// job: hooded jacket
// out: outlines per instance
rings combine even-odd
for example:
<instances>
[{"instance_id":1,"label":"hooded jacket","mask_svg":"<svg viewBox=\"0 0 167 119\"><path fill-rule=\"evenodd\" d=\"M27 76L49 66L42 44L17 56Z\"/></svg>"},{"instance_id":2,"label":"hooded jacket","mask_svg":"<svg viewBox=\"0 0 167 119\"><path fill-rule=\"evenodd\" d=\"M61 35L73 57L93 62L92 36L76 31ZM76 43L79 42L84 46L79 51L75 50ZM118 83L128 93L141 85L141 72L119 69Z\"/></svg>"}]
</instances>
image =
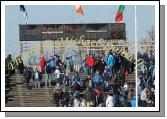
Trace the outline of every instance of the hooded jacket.
<instances>
[{"instance_id":1,"label":"hooded jacket","mask_svg":"<svg viewBox=\"0 0 167 119\"><path fill-rule=\"evenodd\" d=\"M41 70L44 70L45 68L46 62L44 58L45 57L41 57L40 62L40 66Z\"/></svg>"},{"instance_id":2,"label":"hooded jacket","mask_svg":"<svg viewBox=\"0 0 167 119\"><path fill-rule=\"evenodd\" d=\"M109 66L113 66L115 62L114 57L111 55L108 56L107 65Z\"/></svg>"},{"instance_id":3,"label":"hooded jacket","mask_svg":"<svg viewBox=\"0 0 167 119\"><path fill-rule=\"evenodd\" d=\"M88 57L86 60L86 64L91 68L94 66L95 62L93 57Z\"/></svg>"}]
</instances>

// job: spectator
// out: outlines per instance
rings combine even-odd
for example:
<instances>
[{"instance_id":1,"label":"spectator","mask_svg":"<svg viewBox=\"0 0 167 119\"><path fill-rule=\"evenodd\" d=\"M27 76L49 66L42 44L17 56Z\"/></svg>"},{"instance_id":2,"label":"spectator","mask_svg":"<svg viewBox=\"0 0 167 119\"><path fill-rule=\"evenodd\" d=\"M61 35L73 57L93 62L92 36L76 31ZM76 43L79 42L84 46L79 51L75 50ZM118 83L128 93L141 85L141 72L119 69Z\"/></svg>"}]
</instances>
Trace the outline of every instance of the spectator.
<instances>
[{"instance_id":1,"label":"spectator","mask_svg":"<svg viewBox=\"0 0 167 119\"><path fill-rule=\"evenodd\" d=\"M57 63L56 64L60 67L62 63L61 58L60 60L60 56L57 56L57 60L56 61Z\"/></svg>"},{"instance_id":2,"label":"spectator","mask_svg":"<svg viewBox=\"0 0 167 119\"><path fill-rule=\"evenodd\" d=\"M124 87L125 96L126 95L128 95L129 90L129 86L127 82L125 82Z\"/></svg>"},{"instance_id":3,"label":"spectator","mask_svg":"<svg viewBox=\"0 0 167 119\"><path fill-rule=\"evenodd\" d=\"M71 80L68 75L69 74L65 74L63 82L64 90L64 92L68 94L69 95L70 95L72 91L71 90L72 81Z\"/></svg>"},{"instance_id":4,"label":"spectator","mask_svg":"<svg viewBox=\"0 0 167 119\"><path fill-rule=\"evenodd\" d=\"M131 70L131 74L134 70L135 66L135 62L134 57L131 61L131 66L130 64Z\"/></svg>"},{"instance_id":5,"label":"spectator","mask_svg":"<svg viewBox=\"0 0 167 119\"><path fill-rule=\"evenodd\" d=\"M73 105L74 102L74 99L72 95L69 95L68 100L68 107L73 107L74 103Z\"/></svg>"},{"instance_id":6,"label":"spectator","mask_svg":"<svg viewBox=\"0 0 167 119\"><path fill-rule=\"evenodd\" d=\"M59 68L59 66L56 66L55 74L55 78L56 82L57 82L61 84L60 73L61 75Z\"/></svg>"},{"instance_id":7,"label":"spectator","mask_svg":"<svg viewBox=\"0 0 167 119\"><path fill-rule=\"evenodd\" d=\"M75 91L73 97L74 95L74 107L79 107L80 105L80 101L79 96L80 98L80 92L79 91Z\"/></svg>"},{"instance_id":8,"label":"spectator","mask_svg":"<svg viewBox=\"0 0 167 119\"><path fill-rule=\"evenodd\" d=\"M120 54L119 54L116 52L115 56L114 54L115 66L115 72L118 72L120 68L121 60Z\"/></svg>"},{"instance_id":9,"label":"spectator","mask_svg":"<svg viewBox=\"0 0 167 119\"><path fill-rule=\"evenodd\" d=\"M108 59L107 60L107 64L110 71L110 73L111 71L114 76L115 74L114 66L115 62L115 61L112 53L109 53Z\"/></svg>"},{"instance_id":10,"label":"spectator","mask_svg":"<svg viewBox=\"0 0 167 119\"><path fill-rule=\"evenodd\" d=\"M25 80L24 79L25 86L25 90L27 94L29 91L29 84L31 77L32 74L31 73L30 68L29 68L25 69L25 70L23 75Z\"/></svg>"},{"instance_id":11,"label":"spectator","mask_svg":"<svg viewBox=\"0 0 167 119\"><path fill-rule=\"evenodd\" d=\"M134 96L131 102L131 107L136 107L136 96Z\"/></svg>"},{"instance_id":12,"label":"spectator","mask_svg":"<svg viewBox=\"0 0 167 119\"><path fill-rule=\"evenodd\" d=\"M107 73L107 69L105 69L103 75L102 73L102 78L104 82L103 83L103 90L104 92L108 92L109 90L109 82L110 76L108 71Z\"/></svg>"},{"instance_id":13,"label":"spectator","mask_svg":"<svg viewBox=\"0 0 167 119\"><path fill-rule=\"evenodd\" d=\"M91 75L88 75L83 82L84 82L83 85L83 86L88 87L92 87L92 84Z\"/></svg>"},{"instance_id":14,"label":"spectator","mask_svg":"<svg viewBox=\"0 0 167 119\"><path fill-rule=\"evenodd\" d=\"M56 62L54 58L52 57L50 58L51 60L49 64L49 65L51 69L52 74L55 70L56 66Z\"/></svg>"},{"instance_id":15,"label":"spectator","mask_svg":"<svg viewBox=\"0 0 167 119\"><path fill-rule=\"evenodd\" d=\"M63 85L66 86L70 87L72 83L71 79L69 78L68 74L65 74L63 82Z\"/></svg>"},{"instance_id":16,"label":"spectator","mask_svg":"<svg viewBox=\"0 0 167 119\"><path fill-rule=\"evenodd\" d=\"M51 86L51 78L50 80L51 70L49 64L49 62L47 62L45 69L46 73L45 86L47 86L49 82L49 86Z\"/></svg>"},{"instance_id":17,"label":"spectator","mask_svg":"<svg viewBox=\"0 0 167 119\"><path fill-rule=\"evenodd\" d=\"M121 96L120 91L116 90L116 92L115 90L113 95L114 99L114 105L115 107L119 107L121 104Z\"/></svg>"},{"instance_id":18,"label":"spectator","mask_svg":"<svg viewBox=\"0 0 167 119\"><path fill-rule=\"evenodd\" d=\"M11 76L13 72L12 73L12 69L9 69L9 63L12 62L12 55L10 53L5 60L5 74L9 74L9 78Z\"/></svg>"},{"instance_id":19,"label":"spectator","mask_svg":"<svg viewBox=\"0 0 167 119\"><path fill-rule=\"evenodd\" d=\"M104 58L102 58L97 62L96 67L96 71L97 69L100 73L101 75L103 73L105 68L106 64L104 60Z\"/></svg>"},{"instance_id":20,"label":"spectator","mask_svg":"<svg viewBox=\"0 0 167 119\"><path fill-rule=\"evenodd\" d=\"M95 64L95 61L92 54L91 53L89 57L87 57L86 62L86 63L88 67L88 74L92 74L94 69L93 68Z\"/></svg>"},{"instance_id":21,"label":"spectator","mask_svg":"<svg viewBox=\"0 0 167 119\"><path fill-rule=\"evenodd\" d=\"M54 88L54 92L53 97L54 103L58 108L59 104L60 96L62 92L62 88L58 82Z\"/></svg>"},{"instance_id":22,"label":"spectator","mask_svg":"<svg viewBox=\"0 0 167 119\"><path fill-rule=\"evenodd\" d=\"M86 103L87 107L93 106L93 104L95 96L94 91L89 87L87 87L85 95Z\"/></svg>"},{"instance_id":23,"label":"spectator","mask_svg":"<svg viewBox=\"0 0 167 119\"><path fill-rule=\"evenodd\" d=\"M82 98L80 105L80 107L86 107L86 102L84 98Z\"/></svg>"},{"instance_id":24,"label":"spectator","mask_svg":"<svg viewBox=\"0 0 167 119\"><path fill-rule=\"evenodd\" d=\"M131 106L131 103L135 95L134 90L132 89L130 89L128 93L128 102L129 104L127 105Z\"/></svg>"},{"instance_id":25,"label":"spectator","mask_svg":"<svg viewBox=\"0 0 167 119\"><path fill-rule=\"evenodd\" d=\"M70 62L69 60L70 66L70 72L73 72L74 70L74 62L72 58L72 56L69 58Z\"/></svg>"},{"instance_id":26,"label":"spectator","mask_svg":"<svg viewBox=\"0 0 167 119\"><path fill-rule=\"evenodd\" d=\"M80 100L76 97L74 97L74 107L80 107Z\"/></svg>"},{"instance_id":27,"label":"spectator","mask_svg":"<svg viewBox=\"0 0 167 119\"><path fill-rule=\"evenodd\" d=\"M153 85L152 77L150 76L149 76L146 83L148 88L151 88Z\"/></svg>"},{"instance_id":28,"label":"spectator","mask_svg":"<svg viewBox=\"0 0 167 119\"><path fill-rule=\"evenodd\" d=\"M108 107L114 107L114 100L113 96L109 95L110 94L105 94L106 98L105 106Z\"/></svg>"},{"instance_id":29,"label":"spectator","mask_svg":"<svg viewBox=\"0 0 167 119\"><path fill-rule=\"evenodd\" d=\"M35 88L40 88L40 81L42 80L42 76L41 71L40 73L36 67L33 77L33 78L35 86Z\"/></svg>"},{"instance_id":30,"label":"spectator","mask_svg":"<svg viewBox=\"0 0 167 119\"><path fill-rule=\"evenodd\" d=\"M43 55L42 54L40 61L40 68L42 73L46 72L45 71L45 68L46 62Z\"/></svg>"},{"instance_id":31,"label":"spectator","mask_svg":"<svg viewBox=\"0 0 167 119\"><path fill-rule=\"evenodd\" d=\"M94 90L96 94L95 96L96 98L95 97L96 101L95 100L96 103L94 104L98 107L102 107L104 103L104 99L101 88L100 87L96 87Z\"/></svg>"},{"instance_id":32,"label":"spectator","mask_svg":"<svg viewBox=\"0 0 167 119\"><path fill-rule=\"evenodd\" d=\"M18 74L23 74L24 70L24 66L23 62L22 62L18 64Z\"/></svg>"},{"instance_id":33,"label":"spectator","mask_svg":"<svg viewBox=\"0 0 167 119\"><path fill-rule=\"evenodd\" d=\"M153 86L152 88L148 90L148 97L147 106L150 107L154 107L155 105L155 91Z\"/></svg>"},{"instance_id":34,"label":"spectator","mask_svg":"<svg viewBox=\"0 0 167 119\"><path fill-rule=\"evenodd\" d=\"M94 77L93 78L94 87L100 86L100 85L102 82L102 78L99 73L99 71L96 71L96 73Z\"/></svg>"},{"instance_id":35,"label":"spectator","mask_svg":"<svg viewBox=\"0 0 167 119\"><path fill-rule=\"evenodd\" d=\"M141 99L141 105L142 107L146 107L147 105L147 99L148 101L147 96L147 88L145 87L141 92L141 97L140 95Z\"/></svg>"},{"instance_id":36,"label":"spectator","mask_svg":"<svg viewBox=\"0 0 167 119\"><path fill-rule=\"evenodd\" d=\"M71 72L71 62L69 57L66 57L65 66L66 64L65 73L66 73L70 74Z\"/></svg>"}]
</instances>

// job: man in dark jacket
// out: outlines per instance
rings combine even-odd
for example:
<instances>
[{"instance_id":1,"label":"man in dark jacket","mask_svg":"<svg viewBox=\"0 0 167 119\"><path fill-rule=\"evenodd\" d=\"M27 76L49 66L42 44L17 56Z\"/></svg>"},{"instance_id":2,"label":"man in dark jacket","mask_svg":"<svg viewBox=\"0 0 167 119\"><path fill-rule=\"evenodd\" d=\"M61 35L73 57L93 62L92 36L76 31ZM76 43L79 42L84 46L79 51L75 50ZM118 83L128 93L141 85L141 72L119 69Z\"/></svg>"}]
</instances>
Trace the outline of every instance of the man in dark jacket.
<instances>
[{"instance_id":1,"label":"man in dark jacket","mask_svg":"<svg viewBox=\"0 0 167 119\"><path fill-rule=\"evenodd\" d=\"M120 54L119 54L116 52L115 56L114 54L115 64L115 70L116 74L120 69L120 67L121 59Z\"/></svg>"},{"instance_id":2,"label":"man in dark jacket","mask_svg":"<svg viewBox=\"0 0 167 119\"><path fill-rule=\"evenodd\" d=\"M23 74L24 70L24 66L23 62L21 63L19 63L18 68L18 72L19 74Z\"/></svg>"},{"instance_id":3,"label":"man in dark jacket","mask_svg":"<svg viewBox=\"0 0 167 119\"><path fill-rule=\"evenodd\" d=\"M95 67L96 67L96 71L97 69L100 73L101 75L103 73L105 68L106 64L104 60L104 58L101 58L97 63Z\"/></svg>"},{"instance_id":4,"label":"man in dark jacket","mask_svg":"<svg viewBox=\"0 0 167 119\"><path fill-rule=\"evenodd\" d=\"M31 78L32 72L31 74L30 68L26 68L28 69L25 69L24 74L23 72L25 86L25 91L28 92L29 90L29 83Z\"/></svg>"},{"instance_id":5,"label":"man in dark jacket","mask_svg":"<svg viewBox=\"0 0 167 119\"><path fill-rule=\"evenodd\" d=\"M9 76L11 76L12 72L11 68L10 70L8 66L10 65L9 64L12 60L11 56L12 57L10 54L9 54L5 60L5 74L9 74Z\"/></svg>"},{"instance_id":6,"label":"man in dark jacket","mask_svg":"<svg viewBox=\"0 0 167 119\"><path fill-rule=\"evenodd\" d=\"M51 76L50 78L51 73L51 69L49 65L49 61L48 61L45 67L45 69L46 75L45 73L46 77L45 82L45 86L48 86L48 82L50 87L51 85Z\"/></svg>"}]
</instances>

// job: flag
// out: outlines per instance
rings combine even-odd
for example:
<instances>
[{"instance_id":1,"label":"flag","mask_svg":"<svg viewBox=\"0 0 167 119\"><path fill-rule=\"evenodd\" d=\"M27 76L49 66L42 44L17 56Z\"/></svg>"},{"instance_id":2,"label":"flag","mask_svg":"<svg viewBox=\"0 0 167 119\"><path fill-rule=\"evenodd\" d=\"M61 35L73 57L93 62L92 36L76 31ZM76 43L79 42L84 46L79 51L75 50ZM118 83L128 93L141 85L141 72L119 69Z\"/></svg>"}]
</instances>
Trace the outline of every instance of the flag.
<instances>
[{"instance_id":1,"label":"flag","mask_svg":"<svg viewBox=\"0 0 167 119\"><path fill-rule=\"evenodd\" d=\"M28 24L28 17L27 12L24 6L25 5L20 5L20 12L21 10L24 14L25 20L26 20L26 24Z\"/></svg>"},{"instance_id":2,"label":"flag","mask_svg":"<svg viewBox=\"0 0 167 119\"><path fill-rule=\"evenodd\" d=\"M123 19L123 17L124 5L120 5L118 10L116 14L115 21L116 22L121 22Z\"/></svg>"},{"instance_id":3,"label":"flag","mask_svg":"<svg viewBox=\"0 0 167 119\"><path fill-rule=\"evenodd\" d=\"M76 13L83 15L84 15L84 14L83 10L81 6L77 6L75 7Z\"/></svg>"}]
</instances>

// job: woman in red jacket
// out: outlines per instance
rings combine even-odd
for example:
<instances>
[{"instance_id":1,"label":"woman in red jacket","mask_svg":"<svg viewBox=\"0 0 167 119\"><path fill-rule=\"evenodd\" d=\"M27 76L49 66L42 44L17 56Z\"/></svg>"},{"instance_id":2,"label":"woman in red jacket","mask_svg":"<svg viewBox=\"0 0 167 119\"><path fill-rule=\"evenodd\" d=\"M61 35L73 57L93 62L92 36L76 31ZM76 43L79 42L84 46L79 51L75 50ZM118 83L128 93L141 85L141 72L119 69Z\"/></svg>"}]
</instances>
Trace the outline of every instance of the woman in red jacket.
<instances>
[{"instance_id":1,"label":"woman in red jacket","mask_svg":"<svg viewBox=\"0 0 167 119\"><path fill-rule=\"evenodd\" d=\"M46 62L43 55L42 54L40 61L40 68L42 73L44 73L45 69Z\"/></svg>"},{"instance_id":2,"label":"woman in red jacket","mask_svg":"<svg viewBox=\"0 0 167 119\"><path fill-rule=\"evenodd\" d=\"M86 62L86 63L88 67L88 73L91 74L93 73L93 69L95 62L94 57L93 59L93 55L91 55L87 57Z\"/></svg>"}]
</instances>

